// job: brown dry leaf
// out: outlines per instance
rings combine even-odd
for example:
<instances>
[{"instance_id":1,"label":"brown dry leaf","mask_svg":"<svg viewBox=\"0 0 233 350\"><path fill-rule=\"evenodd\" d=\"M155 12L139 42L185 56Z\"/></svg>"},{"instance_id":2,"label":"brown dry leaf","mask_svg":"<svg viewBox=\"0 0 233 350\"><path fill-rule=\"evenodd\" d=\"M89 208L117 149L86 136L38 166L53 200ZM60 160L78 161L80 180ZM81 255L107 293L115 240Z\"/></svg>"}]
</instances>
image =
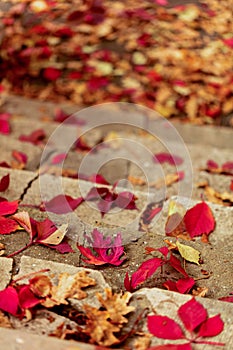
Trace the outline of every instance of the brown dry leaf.
<instances>
[{"instance_id":1,"label":"brown dry leaf","mask_svg":"<svg viewBox=\"0 0 233 350\"><path fill-rule=\"evenodd\" d=\"M5 251L5 245L1 243L0 244L0 256L4 255Z\"/></svg>"},{"instance_id":2,"label":"brown dry leaf","mask_svg":"<svg viewBox=\"0 0 233 350\"><path fill-rule=\"evenodd\" d=\"M129 181L134 185L142 186L146 184L146 181L143 179L139 177L129 176L128 177L128 181Z\"/></svg>"},{"instance_id":3,"label":"brown dry leaf","mask_svg":"<svg viewBox=\"0 0 233 350\"><path fill-rule=\"evenodd\" d=\"M48 297L52 289L52 283L49 277L45 275L38 275L31 279L30 280L30 288L32 292L36 295L40 297Z\"/></svg>"},{"instance_id":4,"label":"brown dry leaf","mask_svg":"<svg viewBox=\"0 0 233 350\"><path fill-rule=\"evenodd\" d=\"M197 287L197 289L192 291L192 295L201 297L205 297L208 291L208 288L206 287Z\"/></svg>"},{"instance_id":5,"label":"brown dry leaf","mask_svg":"<svg viewBox=\"0 0 233 350\"><path fill-rule=\"evenodd\" d=\"M233 194L225 191L221 193L216 191L215 189L210 186L209 186L208 182L204 182L197 184L198 189L199 188L203 188L204 189L204 193L208 201L212 202L213 203L222 205L227 206L233 206Z\"/></svg>"},{"instance_id":6,"label":"brown dry leaf","mask_svg":"<svg viewBox=\"0 0 233 350\"><path fill-rule=\"evenodd\" d=\"M144 335L137 338L136 337L136 341L135 339L133 346L134 345L133 349L136 350L146 350L150 347L152 335L150 334L142 334Z\"/></svg>"},{"instance_id":7,"label":"brown dry leaf","mask_svg":"<svg viewBox=\"0 0 233 350\"><path fill-rule=\"evenodd\" d=\"M52 286L51 293L50 297L45 300L42 304L46 307L52 307L56 305L64 304L68 304L66 298L74 298L79 300L84 299L87 295L87 293L81 289L83 288L96 285L95 280L87 276L86 271L81 271L73 275L66 273L62 273L59 277L59 281L57 286Z\"/></svg>"},{"instance_id":8,"label":"brown dry leaf","mask_svg":"<svg viewBox=\"0 0 233 350\"><path fill-rule=\"evenodd\" d=\"M5 328L13 328L7 316L5 316L3 312L0 309L0 327Z\"/></svg>"},{"instance_id":9,"label":"brown dry leaf","mask_svg":"<svg viewBox=\"0 0 233 350\"><path fill-rule=\"evenodd\" d=\"M98 345L109 346L119 343L119 341L114 334L115 333L120 331L122 325L113 325L109 320L109 311L102 311L95 308L89 305L83 305L83 309L87 318L88 318L84 332L91 337L90 343L97 343Z\"/></svg>"},{"instance_id":10,"label":"brown dry leaf","mask_svg":"<svg viewBox=\"0 0 233 350\"><path fill-rule=\"evenodd\" d=\"M107 288L105 290L106 295L106 299L103 299L102 295L98 292L97 297L99 301L102 305L108 312L109 313L109 317L113 323L117 323L119 324L126 323L129 321L123 316L135 310L135 306L127 306L128 303L132 295L128 292L117 294L113 294L112 290Z\"/></svg>"},{"instance_id":11,"label":"brown dry leaf","mask_svg":"<svg viewBox=\"0 0 233 350\"><path fill-rule=\"evenodd\" d=\"M168 187L177 182L178 180L179 182L180 177L179 173L171 173L166 175L165 178L162 178L155 182L150 183L149 186L152 187L156 187L154 188L159 189L165 186Z\"/></svg>"}]
</instances>

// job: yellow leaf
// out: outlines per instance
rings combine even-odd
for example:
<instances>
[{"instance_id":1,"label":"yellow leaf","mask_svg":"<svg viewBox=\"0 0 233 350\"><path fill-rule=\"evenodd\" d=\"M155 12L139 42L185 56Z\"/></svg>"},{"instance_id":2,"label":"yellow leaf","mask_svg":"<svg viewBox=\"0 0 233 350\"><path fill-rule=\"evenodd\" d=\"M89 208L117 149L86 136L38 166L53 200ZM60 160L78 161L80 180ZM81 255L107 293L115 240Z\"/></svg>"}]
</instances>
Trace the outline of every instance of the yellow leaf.
<instances>
[{"instance_id":1,"label":"yellow leaf","mask_svg":"<svg viewBox=\"0 0 233 350\"><path fill-rule=\"evenodd\" d=\"M200 252L197 250L189 246L182 244L181 244L178 240L176 244L178 249L178 250L181 256L186 260L190 262L191 262L195 263L199 265Z\"/></svg>"}]
</instances>

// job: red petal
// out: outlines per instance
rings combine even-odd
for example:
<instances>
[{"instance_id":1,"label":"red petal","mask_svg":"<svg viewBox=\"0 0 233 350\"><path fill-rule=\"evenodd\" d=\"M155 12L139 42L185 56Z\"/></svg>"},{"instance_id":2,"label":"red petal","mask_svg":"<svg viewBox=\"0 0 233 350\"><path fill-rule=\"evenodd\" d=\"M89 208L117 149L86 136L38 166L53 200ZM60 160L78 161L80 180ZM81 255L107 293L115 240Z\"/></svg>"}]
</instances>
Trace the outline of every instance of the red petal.
<instances>
[{"instance_id":1,"label":"red petal","mask_svg":"<svg viewBox=\"0 0 233 350\"><path fill-rule=\"evenodd\" d=\"M16 316L19 306L19 300L17 292L12 286L10 286L4 289L5 290L0 291L0 309L13 315Z\"/></svg>"},{"instance_id":2,"label":"red petal","mask_svg":"<svg viewBox=\"0 0 233 350\"><path fill-rule=\"evenodd\" d=\"M20 227L16 221L14 220L3 217L0 217L0 234L9 234L15 231L20 229Z\"/></svg>"},{"instance_id":3,"label":"red petal","mask_svg":"<svg viewBox=\"0 0 233 350\"><path fill-rule=\"evenodd\" d=\"M208 205L203 201L203 202L199 203L192 208L187 211L184 217L184 220L186 228L192 239L193 237L199 236L205 233L205 234L209 234L214 230L215 224L215 220L213 216L212 212Z\"/></svg>"},{"instance_id":4,"label":"red petal","mask_svg":"<svg viewBox=\"0 0 233 350\"><path fill-rule=\"evenodd\" d=\"M233 48L233 36L232 38L226 39L223 40L224 44L230 47L231 48Z\"/></svg>"},{"instance_id":5,"label":"red petal","mask_svg":"<svg viewBox=\"0 0 233 350\"><path fill-rule=\"evenodd\" d=\"M221 318L220 315L216 315L216 316L209 318L202 324L198 333L198 336L201 337L211 337L215 336L219 334L223 331L224 327L224 323Z\"/></svg>"},{"instance_id":6,"label":"red petal","mask_svg":"<svg viewBox=\"0 0 233 350\"><path fill-rule=\"evenodd\" d=\"M18 200L11 202L6 201L2 202L0 202L0 215L6 215L13 214L18 208Z\"/></svg>"},{"instance_id":7,"label":"red petal","mask_svg":"<svg viewBox=\"0 0 233 350\"><path fill-rule=\"evenodd\" d=\"M75 146L75 148L78 152L79 150L82 151L90 151L92 148L86 144L87 143L83 140L84 139L80 137L76 142L74 148Z\"/></svg>"},{"instance_id":8,"label":"red petal","mask_svg":"<svg viewBox=\"0 0 233 350\"><path fill-rule=\"evenodd\" d=\"M0 192L3 192L7 190L9 186L10 182L10 175L8 174L4 176L3 176L1 180L0 181Z\"/></svg>"},{"instance_id":9,"label":"red petal","mask_svg":"<svg viewBox=\"0 0 233 350\"><path fill-rule=\"evenodd\" d=\"M179 324L174 321L174 320L166 316L155 315L153 316L148 316L147 321L147 325L150 332L151 333L155 336L159 338L166 339L174 340L181 339L184 337L183 332Z\"/></svg>"},{"instance_id":10,"label":"red petal","mask_svg":"<svg viewBox=\"0 0 233 350\"><path fill-rule=\"evenodd\" d=\"M192 332L194 330L207 319L207 312L203 305L195 300L195 298L193 298L181 306L178 310L178 314L186 328L188 330Z\"/></svg>"},{"instance_id":11,"label":"red petal","mask_svg":"<svg viewBox=\"0 0 233 350\"><path fill-rule=\"evenodd\" d=\"M183 159L181 157L174 155L173 155L169 153L162 152L162 153L155 154L153 158L154 162L156 163L158 162L162 164L167 162L167 163L171 165L178 166L182 164L183 163Z\"/></svg>"},{"instance_id":12,"label":"red petal","mask_svg":"<svg viewBox=\"0 0 233 350\"><path fill-rule=\"evenodd\" d=\"M60 194L53 198L49 201L48 202L44 202L44 207L45 211L54 212L52 213L61 214L65 214L71 212L77 208L84 200L82 197L74 198L70 197L72 196Z\"/></svg>"}]
</instances>

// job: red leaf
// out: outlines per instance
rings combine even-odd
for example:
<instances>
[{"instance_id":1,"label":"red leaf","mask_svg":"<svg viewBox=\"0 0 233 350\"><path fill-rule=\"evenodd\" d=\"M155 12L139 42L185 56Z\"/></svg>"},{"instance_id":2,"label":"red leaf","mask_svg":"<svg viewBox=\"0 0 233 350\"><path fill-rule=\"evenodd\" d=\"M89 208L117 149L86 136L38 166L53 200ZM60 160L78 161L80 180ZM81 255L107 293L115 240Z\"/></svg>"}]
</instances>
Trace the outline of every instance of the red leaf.
<instances>
[{"instance_id":1,"label":"red leaf","mask_svg":"<svg viewBox=\"0 0 233 350\"><path fill-rule=\"evenodd\" d=\"M212 212L208 205L203 201L203 202L197 204L192 208L187 211L184 217L184 220L186 228L192 239L193 237L199 236L205 233L205 234L209 234L214 230L215 224L215 220L213 216Z\"/></svg>"},{"instance_id":2,"label":"red leaf","mask_svg":"<svg viewBox=\"0 0 233 350\"><path fill-rule=\"evenodd\" d=\"M45 245L52 249L54 249L58 251L58 252L62 254L69 253L73 253L74 251L68 242L64 241L63 242L57 245Z\"/></svg>"},{"instance_id":3,"label":"red leaf","mask_svg":"<svg viewBox=\"0 0 233 350\"><path fill-rule=\"evenodd\" d=\"M169 344L154 346L149 348L148 350L192 350L192 348L190 344L188 343L184 344Z\"/></svg>"},{"instance_id":4,"label":"red leaf","mask_svg":"<svg viewBox=\"0 0 233 350\"><path fill-rule=\"evenodd\" d=\"M233 162L232 162L228 161L230 162L225 162L222 166L223 171L228 173L233 174Z\"/></svg>"},{"instance_id":5,"label":"red leaf","mask_svg":"<svg viewBox=\"0 0 233 350\"><path fill-rule=\"evenodd\" d=\"M33 293L30 289L30 285L24 285L20 287L18 294L19 300L19 304L22 309L28 309L33 307L36 305L40 304L42 299L38 299Z\"/></svg>"},{"instance_id":6,"label":"red leaf","mask_svg":"<svg viewBox=\"0 0 233 350\"><path fill-rule=\"evenodd\" d=\"M192 278L188 277L184 279L179 279L176 283L177 288L178 292L183 293L181 294L187 293L189 292L191 288L195 285L195 280Z\"/></svg>"},{"instance_id":7,"label":"red leaf","mask_svg":"<svg viewBox=\"0 0 233 350\"><path fill-rule=\"evenodd\" d=\"M124 279L124 286L127 291L132 292L133 290L131 286L131 283L128 272L127 271Z\"/></svg>"},{"instance_id":8,"label":"red leaf","mask_svg":"<svg viewBox=\"0 0 233 350\"><path fill-rule=\"evenodd\" d=\"M18 213L13 216L14 220L16 220L23 229L27 232L28 232L32 240L33 236L32 231L32 227L30 219L28 212L24 211Z\"/></svg>"},{"instance_id":9,"label":"red leaf","mask_svg":"<svg viewBox=\"0 0 233 350\"><path fill-rule=\"evenodd\" d=\"M54 32L54 35L58 37L65 38L69 38L73 36L74 34L74 32L69 28L71 27L63 26L64 27L60 28Z\"/></svg>"},{"instance_id":10,"label":"red leaf","mask_svg":"<svg viewBox=\"0 0 233 350\"><path fill-rule=\"evenodd\" d=\"M159 338L166 339L175 340L184 338L184 335L182 330L179 324L177 323L172 319L166 316L154 315L152 316L148 316L147 319L147 325L150 332L151 333L155 336Z\"/></svg>"},{"instance_id":11,"label":"red leaf","mask_svg":"<svg viewBox=\"0 0 233 350\"><path fill-rule=\"evenodd\" d=\"M116 199L114 203L114 206L118 206L120 208L131 210L137 209L137 207L135 203L135 201L137 198L134 194L128 191L125 191L118 194Z\"/></svg>"},{"instance_id":12,"label":"red leaf","mask_svg":"<svg viewBox=\"0 0 233 350\"><path fill-rule=\"evenodd\" d=\"M36 241L39 242L44 240L49 237L52 233L54 233L57 229L53 222L47 218L45 220L40 222L36 221L37 234L37 238Z\"/></svg>"},{"instance_id":13,"label":"red leaf","mask_svg":"<svg viewBox=\"0 0 233 350\"><path fill-rule=\"evenodd\" d=\"M66 153L60 153L62 154L58 154L53 157L51 161L51 164L55 165L61 163L66 159L67 155Z\"/></svg>"},{"instance_id":14,"label":"red leaf","mask_svg":"<svg viewBox=\"0 0 233 350\"><path fill-rule=\"evenodd\" d=\"M87 242L91 245L92 249L88 248L78 245L77 246L81 253L90 260L82 260L89 264L100 265L109 264L117 266L121 265L126 258L120 259L124 253L124 249L122 243L121 235L122 234L118 233L112 244L110 235L104 240L103 234L96 229L94 229L92 233L92 239L89 237L85 237L87 238Z\"/></svg>"},{"instance_id":15,"label":"red leaf","mask_svg":"<svg viewBox=\"0 0 233 350\"><path fill-rule=\"evenodd\" d=\"M233 296L226 296L228 297L222 297L218 299L225 302L233 302Z\"/></svg>"},{"instance_id":16,"label":"red leaf","mask_svg":"<svg viewBox=\"0 0 233 350\"><path fill-rule=\"evenodd\" d=\"M97 184L109 185L109 182L100 174L93 174L85 179L88 181L93 182Z\"/></svg>"},{"instance_id":17,"label":"red leaf","mask_svg":"<svg viewBox=\"0 0 233 350\"><path fill-rule=\"evenodd\" d=\"M131 283L130 281L131 289L133 290L139 285L143 283L144 282L155 273L158 268L164 264L164 262L162 259L155 257L156 258L152 258L142 263L138 269L138 270L133 273L131 277Z\"/></svg>"},{"instance_id":18,"label":"red leaf","mask_svg":"<svg viewBox=\"0 0 233 350\"><path fill-rule=\"evenodd\" d=\"M158 163L164 164L162 163L167 163L171 165L178 166L182 164L183 163L183 159L181 157L174 155L173 155L169 153L161 152L162 153L155 154L153 158L154 162L156 163L160 162Z\"/></svg>"},{"instance_id":19,"label":"red leaf","mask_svg":"<svg viewBox=\"0 0 233 350\"><path fill-rule=\"evenodd\" d=\"M10 128L9 119L11 115L8 113L0 113L0 133L3 134L8 135L10 132Z\"/></svg>"},{"instance_id":20,"label":"red leaf","mask_svg":"<svg viewBox=\"0 0 233 350\"><path fill-rule=\"evenodd\" d=\"M61 75L61 70L53 67L49 67L45 69L44 69L43 73L43 77L48 80L50 81L54 81L58 79Z\"/></svg>"},{"instance_id":21,"label":"red leaf","mask_svg":"<svg viewBox=\"0 0 233 350\"><path fill-rule=\"evenodd\" d=\"M193 298L181 306L178 310L178 314L186 328L188 330L192 332L194 330L200 325L207 319L207 312L203 305L195 300L195 298Z\"/></svg>"},{"instance_id":22,"label":"red leaf","mask_svg":"<svg viewBox=\"0 0 233 350\"><path fill-rule=\"evenodd\" d=\"M17 313L19 306L19 300L17 291L11 285L3 290L0 291L0 308L1 310L9 313L15 316L17 315Z\"/></svg>"},{"instance_id":23,"label":"red leaf","mask_svg":"<svg viewBox=\"0 0 233 350\"><path fill-rule=\"evenodd\" d=\"M232 38L224 39L223 40L224 44L230 47L231 48L233 48L233 36Z\"/></svg>"},{"instance_id":24,"label":"red leaf","mask_svg":"<svg viewBox=\"0 0 233 350\"><path fill-rule=\"evenodd\" d=\"M27 163L27 159L28 159L26 154L22 152L16 151L18 150L13 150L12 153L12 157L21 164L24 165Z\"/></svg>"},{"instance_id":25,"label":"red leaf","mask_svg":"<svg viewBox=\"0 0 233 350\"><path fill-rule=\"evenodd\" d=\"M0 215L6 215L13 214L18 208L18 200L11 202L6 201L0 202Z\"/></svg>"},{"instance_id":26,"label":"red leaf","mask_svg":"<svg viewBox=\"0 0 233 350\"><path fill-rule=\"evenodd\" d=\"M20 227L16 221L14 220L3 217L0 216L0 234L9 234L15 231L20 229Z\"/></svg>"},{"instance_id":27,"label":"red leaf","mask_svg":"<svg viewBox=\"0 0 233 350\"><path fill-rule=\"evenodd\" d=\"M201 337L211 337L215 336L219 334L223 331L224 327L224 323L221 318L220 315L216 315L216 316L209 318L203 323L202 323L199 331L198 332L198 336Z\"/></svg>"},{"instance_id":28,"label":"red leaf","mask_svg":"<svg viewBox=\"0 0 233 350\"><path fill-rule=\"evenodd\" d=\"M102 199L100 198L105 199L106 197L110 192L108 188L106 187L92 187L88 193L85 198L85 200L90 201L88 200Z\"/></svg>"},{"instance_id":29,"label":"red leaf","mask_svg":"<svg viewBox=\"0 0 233 350\"><path fill-rule=\"evenodd\" d=\"M41 210L44 211L52 212L58 214L65 214L71 212L77 208L84 200L82 197L74 198L70 197L72 196L60 194L53 198L49 201L48 202L44 202L42 207Z\"/></svg>"},{"instance_id":30,"label":"red leaf","mask_svg":"<svg viewBox=\"0 0 233 350\"><path fill-rule=\"evenodd\" d=\"M21 135L19 138L20 141L29 142L35 145L37 145L39 144L45 139L46 135L43 129L38 129L34 131L30 134L28 135Z\"/></svg>"},{"instance_id":31,"label":"red leaf","mask_svg":"<svg viewBox=\"0 0 233 350\"><path fill-rule=\"evenodd\" d=\"M231 180L230 189L232 192L233 190L233 180Z\"/></svg>"},{"instance_id":32,"label":"red leaf","mask_svg":"<svg viewBox=\"0 0 233 350\"><path fill-rule=\"evenodd\" d=\"M188 277L188 275L181 265L181 263L179 259L177 258L171 253L170 257L169 262L172 267L183 275L183 276Z\"/></svg>"},{"instance_id":33,"label":"red leaf","mask_svg":"<svg viewBox=\"0 0 233 350\"><path fill-rule=\"evenodd\" d=\"M4 176L3 176L1 180L0 181L0 192L3 192L7 190L9 186L10 182L10 175L8 174Z\"/></svg>"},{"instance_id":34,"label":"red leaf","mask_svg":"<svg viewBox=\"0 0 233 350\"><path fill-rule=\"evenodd\" d=\"M79 137L77 141L76 141L74 146L76 150L85 151L90 151L92 148L86 144L86 143L83 139L82 137Z\"/></svg>"}]
</instances>

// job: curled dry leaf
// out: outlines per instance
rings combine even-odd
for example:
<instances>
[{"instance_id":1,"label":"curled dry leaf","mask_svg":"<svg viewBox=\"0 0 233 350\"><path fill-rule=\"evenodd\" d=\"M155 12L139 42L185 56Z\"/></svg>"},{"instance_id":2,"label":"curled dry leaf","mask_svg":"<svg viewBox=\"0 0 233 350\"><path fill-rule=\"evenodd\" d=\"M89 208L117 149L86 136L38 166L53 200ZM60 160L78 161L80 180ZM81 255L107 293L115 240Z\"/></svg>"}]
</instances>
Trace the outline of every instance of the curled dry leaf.
<instances>
[{"instance_id":1,"label":"curled dry leaf","mask_svg":"<svg viewBox=\"0 0 233 350\"><path fill-rule=\"evenodd\" d=\"M84 291L82 289L87 287L97 285L94 279L88 276L86 271L81 271L73 275L67 273L63 273L59 276L58 285L53 285L51 289L50 296L45 299L42 303L45 307L52 307L56 305L64 304L68 304L66 299L71 298L77 299L79 300L85 298L88 294Z\"/></svg>"},{"instance_id":2,"label":"curled dry leaf","mask_svg":"<svg viewBox=\"0 0 233 350\"><path fill-rule=\"evenodd\" d=\"M121 329L121 325L116 325L111 323L111 320L109 320L109 315L108 311L100 310L96 309L96 308L89 305L83 305L83 309L87 318L87 320L84 332L91 338L90 343L106 346L111 346L111 345L119 343L119 339L115 335L114 333L118 333Z\"/></svg>"},{"instance_id":3,"label":"curled dry leaf","mask_svg":"<svg viewBox=\"0 0 233 350\"><path fill-rule=\"evenodd\" d=\"M111 319L113 323L121 324L126 323L128 322L127 318L123 316L135 310L135 306L129 306L127 305L132 295L128 292L126 292L122 294L113 293L111 289L105 289L106 298L105 300L99 292L97 295L97 297L102 306L108 311L110 319Z\"/></svg>"},{"instance_id":4,"label":"curled dry leaf","mask_svg":"<svg viewBox=\"0 0 233 350\"><path fill-rule=\"evenodd\" d=\"M13 328L8 317L0 310L0 327L5 328Z\"/></svg>"},{"instance_id":5,"label":"curled dry leaf","mask_svg":"<svg viewBox=\"0 0 233 350\"><path fill-rule=\"evenodd\" d=\"M208 201L212 202L213 203L222 205L227 206L233 206L233 194L225 191L226 192L220 192L216 191L213 187L209 186L209 184L208 182L198 183L197 186L199 188L203 188L204 190L204 194Z\"/></svg>"}]
</instances>

